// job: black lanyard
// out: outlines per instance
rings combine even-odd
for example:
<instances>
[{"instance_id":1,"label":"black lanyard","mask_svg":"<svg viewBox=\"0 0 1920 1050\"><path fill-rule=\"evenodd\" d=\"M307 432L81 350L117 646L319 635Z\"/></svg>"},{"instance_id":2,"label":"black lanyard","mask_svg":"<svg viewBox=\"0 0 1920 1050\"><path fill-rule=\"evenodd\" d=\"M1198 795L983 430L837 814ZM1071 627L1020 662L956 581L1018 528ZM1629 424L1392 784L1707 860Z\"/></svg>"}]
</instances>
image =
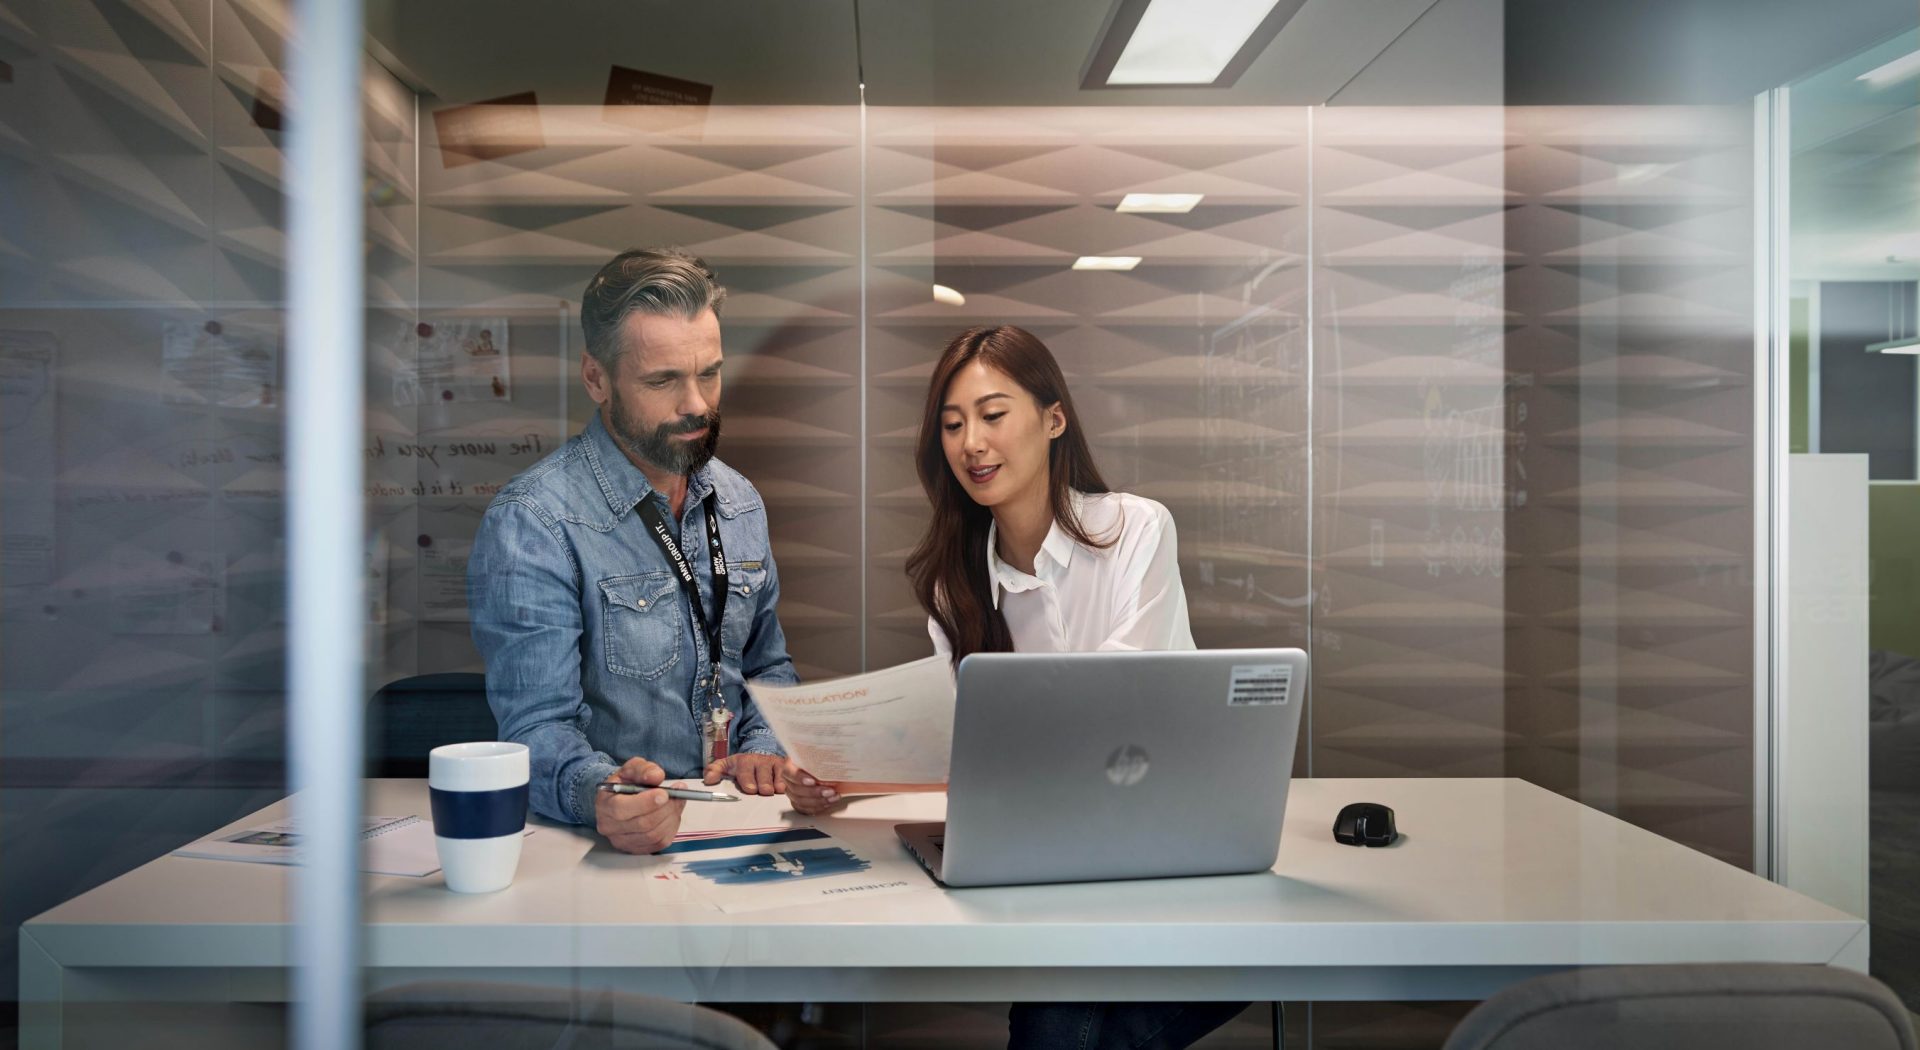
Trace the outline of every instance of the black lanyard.
<instances>
[{"instance_id":1,"label":"black lanyard","mask_svg":"<svg viewBox=\"0 0 1920 1050\"><path fill-rule=\"evenodd\" d=\"M675 538L672 527L656 502L649 498L641 501L636 507L662 551L672 565L688 598L693 614L707 640L711 676L707 684L709 707L718 703L723 623L728 596L727 564L718 524L715 492L710 492L703 501L706 519L706 529L713 574L713 615L711 621L707 618L694 572Z\"/></svg>"}]
</instances>

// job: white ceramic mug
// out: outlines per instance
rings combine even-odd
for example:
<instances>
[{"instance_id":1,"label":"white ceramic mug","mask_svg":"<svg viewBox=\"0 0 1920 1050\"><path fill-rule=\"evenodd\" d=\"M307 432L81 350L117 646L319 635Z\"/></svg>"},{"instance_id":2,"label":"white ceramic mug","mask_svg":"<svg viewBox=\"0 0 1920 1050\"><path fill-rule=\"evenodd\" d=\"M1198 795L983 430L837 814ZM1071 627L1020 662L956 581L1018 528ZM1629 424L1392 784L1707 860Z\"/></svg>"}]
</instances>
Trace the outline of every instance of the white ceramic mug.
<instances>
[{"instance_id":1,"label":"white ceramic mug","mask_svg":"<svg viewBox=\"0 0 1920 1050\"><path fill-rule=\"evenodd\" d=\"M519 743L482 741L444 745L429 751L429 787L437 849L447 888L462 893L485 893L503 889L512 882L521 851L526 817L530 766L528 747Z\"/></svg>"}]
</instances>

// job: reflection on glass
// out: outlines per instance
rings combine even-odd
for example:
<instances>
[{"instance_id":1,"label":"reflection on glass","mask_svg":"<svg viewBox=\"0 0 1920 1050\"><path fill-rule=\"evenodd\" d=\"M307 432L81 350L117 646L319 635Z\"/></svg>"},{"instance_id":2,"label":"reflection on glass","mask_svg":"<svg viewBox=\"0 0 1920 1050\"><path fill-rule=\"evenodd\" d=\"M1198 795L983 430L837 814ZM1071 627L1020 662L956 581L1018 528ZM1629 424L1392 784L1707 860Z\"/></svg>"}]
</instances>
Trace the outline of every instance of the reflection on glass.
<instances>
[{"instance_id":1,"label":"reflection on glass","mask_svg":"<svg viewBox=\"0 0 1920 1050\"><path fill-rule=\"evenodd\" d=\"M533 63L517 85L434 68L439 95L369 62L363 109L366 223L366 563L373 770L419 781L427 767L406 712L431 703L442 737L481 740L496 732L472 638L467 571L482 513L502 487L581 431L594 407L580 387L580 288L600 263L632 245L682 244L714 265L727 288L724 460L753 481L766 504L788 648L807 681L896 664L932 651L903 566L929 515L910 455L931 365L950 337L973 324L1019 324L1044 339L1064 368L1107 482L1170 508L1198 645L1307 647L1316 672L1297 772L1322 777L1520 777L1739 867L1754 864L1754 401L1755 141L1746 105L1215 105L1211 95L943 99L964 72L926 62L894 105L855 105L851 11L806 76L834 88L748 97L628 58L571 81ZM20 923L57 907L125 919L141 864L223 828L241 844L277 848L284 782L285 478L282 437L288 14L273 0L89 1L0 10L0 657L7 767L0 819L8 852L0 984L48 979L47 960L20 950ZM1900 851L1913 841L1920 594L1920 358L1865 349L1913 336L1920 321L1920 225L1913 211L1917 37L1908 31L1791 85L1792 447L1871 459L1874 822L1877 841L1876 953L1905 935ZM754 850L646 887L632 907L683 907L693 880L794 884L852 854ZM614 880L589 841L535 820L536 835L580 846L577 877L537 870L553 924L573 923ZM107 973L91 1032L188 1022ZM396 875L369 883L376 922L447 906ZM393 784L369 795L369 817L427 816L424 784ZM719 963L675 976L674 995L745 998ZM1320 1043L1363 1038L1382 1014L1356 1009L1320 1014ZM449 31L463 50L530 15L484 10ZM235 1007L224 1019L270 1042L283 1034L279 1006ZM849 1024L816 1011L740 1008L764 1027ZM864 8L904 37L960 17ZM1389 1026L1415 1046L1453 1013L1397 1013ZM691 8L669 26L695 56L717 30ZM241 905L209 898L177 905L181 922L230 919ZM605 946L584 935L547 959L597 967ZM1914 1002L1913 961L1877 953L1874 963ZM937 1016L999 1035L1003 1016L958 1006ZM879 70L919 61L927 40L877 56ZM881 1028L921 1023L904 1008L875 1007ZM722 72L767 57L731 48Z\"/></svg>"},{"instance_id":2,"label":"reflection on glass","mask_svg":"<svg viewBox=\"0 0 1920 1050\"><path fill-rule=\"evenodd\" d=\"M1910 1007L1920 1003L1920 924L1915 921L1915 888L1920 882L1920 740L1920 550L1920 467L1916 467L1916 441L1920 441L1920 381L1914 356L1874 348L1896 348L1916 334L1916 287L1920 285L1920 217L1912 202L1920 135L1920 32L1897 34L1790 85L1789 179L1792 352L1789 372L1790 450L1802 453L1865 455L1870 482L1867 503L1867 621L1869 889L1873 975L1886 982Z\"/></svg>"}]
</instances>

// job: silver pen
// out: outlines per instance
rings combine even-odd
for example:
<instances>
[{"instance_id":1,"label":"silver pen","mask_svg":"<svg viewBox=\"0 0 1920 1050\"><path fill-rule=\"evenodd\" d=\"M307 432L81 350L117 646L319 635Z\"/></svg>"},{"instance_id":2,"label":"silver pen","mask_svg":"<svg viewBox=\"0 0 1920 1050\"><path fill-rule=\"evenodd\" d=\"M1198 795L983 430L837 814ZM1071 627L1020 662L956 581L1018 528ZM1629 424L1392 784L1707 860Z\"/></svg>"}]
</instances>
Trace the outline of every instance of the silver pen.
<instances>
[{"instance_id":1,"label":"silver pen","mask_svg":"<svg viewBox=\"0 0 1920 1050\"><path fill-rule=\"evenodd\" d=\"M626 795L634 795L653 790L663 790L671 798L695 801L720 802L740 802L739 796L727 793L674 787L650 787L622 782L602 782L599 786L599 790Z\"/></svg>"}]
</instances>

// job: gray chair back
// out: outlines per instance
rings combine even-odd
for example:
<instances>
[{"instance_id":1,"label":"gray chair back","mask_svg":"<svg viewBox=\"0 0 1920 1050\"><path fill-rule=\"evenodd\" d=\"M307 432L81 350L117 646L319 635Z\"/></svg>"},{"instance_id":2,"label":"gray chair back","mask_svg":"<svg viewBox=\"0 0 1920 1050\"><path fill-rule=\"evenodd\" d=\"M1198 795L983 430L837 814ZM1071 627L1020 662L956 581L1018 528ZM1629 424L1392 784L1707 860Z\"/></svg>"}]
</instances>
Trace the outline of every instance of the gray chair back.
<instances>
[{"instance_id":1,"label":"gray chair back","mask_svg":"<svg viewBox=\"0 0 1920 1050\"><path fill-rule=\"evenodd\" d=\"M378 777L426 778L429 752L441 744L497 739L497 724L486 697L484 674L469 672L450 672L418 675L394 681L377 691L369 702L366 717L367 776Z\"/></svg>"},{"instance_id":2,"label":"gray chair back","mask_svg":"<svg viewBox=\"0 0 1920 1050\"><path fill-rule=\"evenodd\" d=\"M1853 1050L1917 1050L1911 1016L1889 989L1868 976L1835 967L1775 964L1698 964L1585 968L1522 981L1492 996L1466 1016L1451 1034L1443 1050L1821 1050L1843 1047Z\"/></svg>"},{"instance_id":3,"label":"gray chair back","mask_svg":"<svg viewBox=\"0 0 1920 1050\"><path fill-rule=\"evenodd\" d=\"M776 1045L745 1022L706 1007L635 994L602 990L555 988L478 981L412 983L369 995L366 1003L365 1050L697 1050L776 1050Z\"/></svg>"}]
</instances>

